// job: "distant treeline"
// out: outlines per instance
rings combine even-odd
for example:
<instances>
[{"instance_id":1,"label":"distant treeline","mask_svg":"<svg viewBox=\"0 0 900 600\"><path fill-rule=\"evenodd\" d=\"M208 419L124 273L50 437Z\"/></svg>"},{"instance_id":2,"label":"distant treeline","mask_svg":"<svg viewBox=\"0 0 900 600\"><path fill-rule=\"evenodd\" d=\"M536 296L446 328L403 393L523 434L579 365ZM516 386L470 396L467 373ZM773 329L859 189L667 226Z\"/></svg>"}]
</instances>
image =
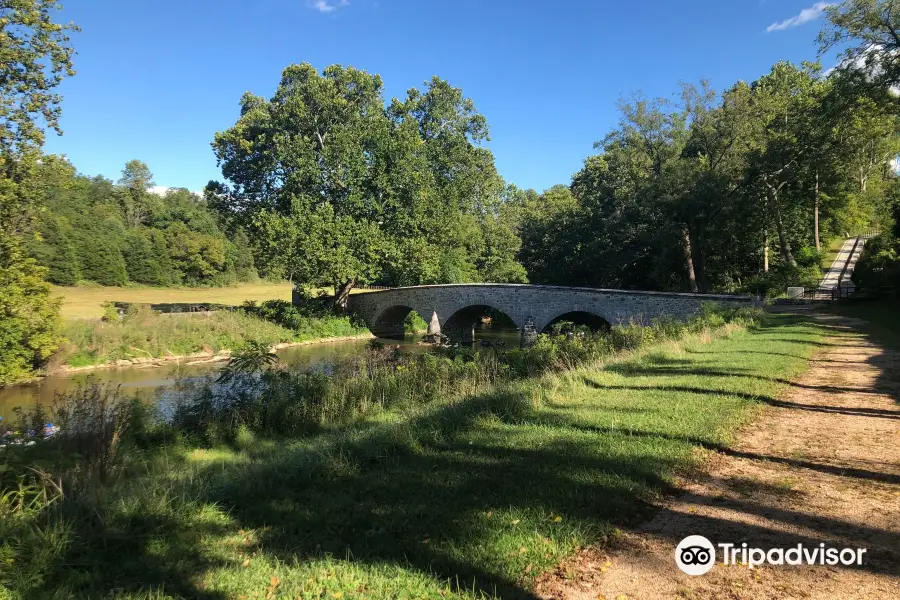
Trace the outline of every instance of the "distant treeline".
<instances>
[{"instance_id":1,"label":"distant treeline","mask_svg":"<svg viewBox=\"0 0 900 600\"><path fill-rule=\"evenodd\" d=\"M738 82L720 94L704 83L682 86L679 101L638 97L621 103L620 123L594 145L599 153L587 158L569 186L558 186L539 195L532 191L519 191L521 251L519 255L532 282L606 287L709 292L739 291L767 295L783 294L788 285L815 285L821 275L822 245L835 237L873 229L888 230L900 193L894 162L900 150L900 113L895 95L852 68L823 74L818 65L780 62L752 83Z\"/></svg>"},{"instance_id":2,"label":"distant treeline","mask_svg":"<svg viewBox=\"0 0 900 600\"><path fill-rule=\"evenodd\" d=\"M113 286L135 283L161 286L178 285L223 285L253 279L256 275L249 240L242 230L236 229L227 235L219 225L215 214L208 209L203 199L185 189L171 189L162 196L147 191L152 184L152 175L146 165L137 160L128 162L118 184L99 176L90 178L76 173L74 167L64 159L46 156L37 168L43 208L36 221L36 235L28 241L28 252L42 265L49 268L49 281L61 285L73 285L81 281Z\"/></svg>"}]
</instances>

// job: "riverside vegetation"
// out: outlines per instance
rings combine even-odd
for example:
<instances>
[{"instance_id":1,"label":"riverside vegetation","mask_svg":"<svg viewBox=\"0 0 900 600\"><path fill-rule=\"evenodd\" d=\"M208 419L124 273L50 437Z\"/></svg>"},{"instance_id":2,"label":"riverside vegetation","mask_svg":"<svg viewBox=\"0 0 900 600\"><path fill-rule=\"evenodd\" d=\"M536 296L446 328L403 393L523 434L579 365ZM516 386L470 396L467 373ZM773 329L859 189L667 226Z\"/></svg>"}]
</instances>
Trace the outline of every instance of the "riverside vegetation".
<instances>
[{"instance_id":1,"label":"riverside vegetation","mask_svg":"<svg viewBox=\"0 0 900 600\"><path fill-rule=\"evenodd\" d=\"M297 305L283 300L270 300L259 303L250 300L234 310L222 310L201 314L181 313L163 314L153 311L146 305L131 305L120 319L117 308L107 304L107 315L101 320L71 320L66 323L64 332L68 342L58 356L58 362L73 367L103 364L113 361L182 356L198 353L215 353L225 350L239 350L251 344L261 344L269 347L283 343L296 343L334 338L369 335L364 323L352 316L335 315L328 304L316 298L307 297ZM409 317L409 329L424 328L424 323Z\"/></svg>"},{"instance_id":2,"label":"riverside vegetation","mask_svg":"<svg viewBox=\"0 0 900 600\"><path fill-rule=\"evenodd\" d=\"M0 455L0 580L10 597L222 598L227 597L481 597L525 595L535 577L583 545L615 535L615 528L644 516L654 498L668 490L677 475L698 465L709 450L726 447L733 432L801 370L821 337L818 327L799 318L750 311L708 311L688 324L665 322L650 327L616 326L607 334L542 336L534 348L504 352L441 351L413 357L382 349L336 367L332 376L290 373L270 365L255 373L246 359L227 387L212 381L190 392L162 417L113 388L90 387L24 417L25 425L39 428L47 418L54 418L63 432L32 446L8 446Z\"/></svg>"},{"instance_id":3,"label":"riverside vegetation","mask_svg":"<svg viewBox=\"0 0 900 600\"><path fill-rule=\"evenodd\" d=\"M900 150L900 112L890 89L900 82L900 72L890 57L900 50L896 36L885 34L900 29L900 0L851 0L827 7L828 23L819 41L820 51L841 47L847 60L825 71L820 64L777 62L757 79L715 90L705 81L682 85L676 101L635 96L620 104L620 120L608 132L597 132L595 149L569 181L542 191L524 190L502 179L489 148L489 122L463 90L438 76L389 100L380 75L337 63L321 69L307 63L287 65L269 98L244 93L233 125L210 136L222 177L198 191L155 188L152 170L140 160L127 160L118 181L81 174L65 157L44 155L45 132L60 132L61 96L54 92L65 77L75 75L70 37L78 27L57 23L59 4L50 0L0 2L2 45L10 54L0 65L0 105L17 108L0 111L0 182L0 386L26 378L42 368L65 340L48 281L67 286L84 282L109 285L214 286L263 279L332 290L338 308L358 284L403 285L481 282L516 282L667 291L748 292L770 297L784 293L788 285L814 285L820 277L821 244L848 232L890 229L900 197L900 181L891 165ZM895 273L897 247L887 238L872 244L873 283L885 265ZM77 361L93 360L88 349Z\"/></svg>"}]
</instances>

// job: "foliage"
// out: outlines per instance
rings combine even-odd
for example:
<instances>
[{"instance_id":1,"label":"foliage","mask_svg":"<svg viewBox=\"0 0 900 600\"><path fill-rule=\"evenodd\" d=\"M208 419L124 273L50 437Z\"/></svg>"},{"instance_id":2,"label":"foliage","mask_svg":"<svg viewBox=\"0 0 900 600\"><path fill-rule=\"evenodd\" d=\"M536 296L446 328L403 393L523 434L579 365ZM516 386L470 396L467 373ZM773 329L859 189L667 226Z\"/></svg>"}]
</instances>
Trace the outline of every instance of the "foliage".
<instances>
[{"instance_id":1,"label":"foliage","mask_svg":"<svg viewBox=\"0 0 900 600\"><path fill-rule=\"evenodd\" d=\"M59 331L61 324L59 313L60 300L51 296L50 286L43 281L46 270L37 266L33 261L13 251L9 264L0 266L0 387L27 377L44 364L61 342Z\"/></svg>"},{"instance_id":2,"label":"foliage","mask_svg":"<svg viewBox=\"0 0 900 600\"><path fill-rule=\"evenodd\" d=\"M900 240L889 233L885 233L867 241L861 256L857 262L851 277L854 282L859 289L876 291L883 286L890 286L900 290Z\"/></svg>"},{"instance_id":3,"label":"foliage","mask_svg":"<svg viewBox=\"0 0 900 600\"><path fill-rule=\"evenodd\" d=\"M228 222L252 223L254 244L260 267L269 275L286 278L300 285L334 286L336 302L342 303L352 285L377 281L402 285L480 280L524 281L524 271L514 258L520 242L498 206L502 187L490 152L480 144L488 138L487 122L462 91L435 77L421 90L412 88L405 99L385 105L382 78L351 67L333 65L318 73L310 64L287 66L271 100L247 94L241 100L241 115L233 127L216 135L213 146L229 186L211 181L206 196Z\"/></svg>"},{"instance_id":4,"label":"foliage","mask_svg":"<svg viewBox=\"0 0 900 600\"><path fill-rule=\"evenodd\" d=\"M63 351L59 359L70 365L104 364L110 361L186 355L201 352L215 352L240 348L250 340L258 341L270 345L298 340L298 334L281 326L238 312L220 311L208 315L187 313L159 314L139 305L132 305L121 320L116 319L110 322L87 320L73 320L66 323L65 334L72 347Z\"/></svg>"},{"instance_id":5,"label":"foliage","mask_svg":"<svg viewBox=\"0 0 900 600\"><path fill-rule=\"evenodd\" d=\"M90 383L67 395L57 397L49 417L60 430L52 436L55 448L63 454L77 456L76 468L83 479L97 478L103 484L120 464L123 447L127 440L138 435L144 425L146 409L137 398L123 397L120 387Z\"/></svg>"},{"instance_id":6,"label":"foliage","mask_svg":"<svg viewBox=\"0 0 900 600\"><path fill-rule=\"evenodd\" d=\"M245 375L252 375L272 368L278 365L279 359L269 346L256 340L250 340L245 346L234 352L226 365L221 372L217 382L227 384Z\"/></svg>"},{"instance_id":7,"label":"foliage","mask_svg":"<svg viewBox=\"0 0 900 600\"><path fill-rule=\"evenodd\" d=\"M828 4L826 8L829 24L819 35L820 54L835 48L840 48L842 59L839 68L851 73L863 75L867 85L885 88L900 83L900 69L895 60L900 44L897 33L900 29L900 3L896 0L848 0L835 4Z\"/></svg>"},{"instance_id":8,"label":"foliage","mask_svg":"<svg viewBox=\"0 0 900 600\"><path fill-rule=\"evenodd\" d=\"M169 189L162 197L147 190L152 183L152 174L144 163L134 160L127 162L118 185L100 177L90 178L76 173L74 167L61 157L45 156L35 174L41 185L41 202L48 209L41 213L36 226L39 238L28 243L30 253L39 263L50 267L50 280L60 285L72 285L80 281L94 282L108 286L121 286L131 283L162 286L183 285L225 285L256 279L256 273L248 239L242 229L237 227L227 232L219 226L216 215L206 206L205 201L184 189Z\"/></svg>"},{"instance_id":9,"label":"foliage","mask_svg":"<svg viewBox=\"0 0 900 600\"><path fill-rule=\"evenodd\" d=\"M310 373L268 372L252 387L240 386L230 389L217 388L202 393L203 402L188 402L175 417L174 425L193 433L201 433L207 440L234 439L238 427L246 427L256 435L291 435L332 424L347 424L385 409L426 404L437 400L477 393L491 385L573 368L600 360L622 351L633 351L662 340L677 340L687 334L729 323L749 327L759 322L760 314L757 309L723 310L708 306L705 312L687 323L664 320L651 326L635 324L617 325L610 332L586 333L580 336L562 335L541 335L534 347L503 352L480 352L470 349L440 349L432 353L404 355L391 348L373 346L365 356L336 365L330 374ZM251 350L250 365L258 355ZM234 378L227 368L224 377Z\"/></svg>"},{"instance_id":10,"label":"foliage","mask_svg":"<svg viewBox=\"0 0 900 600\"><path fill-rule=\"evenodd\" d=\"M254 302L245 302L241 308L243 312L269 321L294 331L298 337L303 340L364 334L368 331L364 323L354 316L336 315L327 299L310 297L301 294L293 299L297 304L283 300L267 300L258 305Z\"/></svg>"},{"instance_id":11,"label":"foliage","mask_svg":"<svg viewBox=\"0 0 900 600\"><path fill-rule=\"evenodd\" d=\"M587 158L568 189L559 185L540 194L510 188L508 205L516 207L517 223L523 243L519 256L532 282L600 287L684 291L752 291L769 295L784 285L807 285L814 281L821 239L883 225L897 184L890 162L900 151L900 112L886 87L858 85L855 74L840 70L823 77L818 65L780 62L751 84L740 82L718 94L705 83L682 86L680 103L639 96L620 104L621 123L596 144L599 154Z\"/></svg>"},{"instance_id":12,"label":"foliage","mask_svg":"<svg viewBox=\"0 0 900 600\"><path fill-rule=\"evenodd\" d=\"M410 311L404 320L404 332L407 334L414 334L423 332L427 330L428 324L424 319L424 318L414 311Z\"/></svg>"},{"instance_id":13,"label":"foliage","mask_svg":"<svg viewBox=\"0 0 900 600\"><path fill-rule=\"evenodd\" d=\"M288 302L275 300L265 302L258 306L254 303L248 303L238 310L220 310L210 314L184 313L161 314L153 311L146 305L132 304L120 321L116 307L109 308L109 317L102 320L72 320L66 323L64 333L70 344L60 355L61 361L71 366L81 366L119 360L134 360L172 356L182 356L198 353L215 353L226 350L239 350L251 344L258 344L268 348L280 343L302 342L330 338L362 335L368 332L364 325L347 316L338 316L328 312L321 316L295 308Z\"/></svg>"},{"instance_id":14,"label":"foliage","mask_svg":"<svg viewBox=\"0 0 900 600\"><path fill-rule=\"evenodd\" d=\"M803 267L798 266L794 267L784 264L774 265L768 272L758 274L745 280L741 290L765 298L774 298L786 294L788 286L799 286L807 288L817 288L822 276L822 272L818 265L814 265Z\"/></svg>"},{"instance_id":15,"label":"foliage","mask_svg":"<svg viewBox=\"0 0 900 600\"><path fill-rule=\"evenodd\" d=\"M65 76L74 74L67 32L76 28L72 25L61 25L52 20L59 6L56 0L0 0L0 140L0 386L28 375L46 359L58 343L58 302L51 299L49 287L41 281L48 273L25 257L22 249L41 201L35 174L45 137L42 125L61 134L59 123L61 97L54 91ZM57 274L70 280L77 274L63 266Z\"/></svg>"},{"instance_id":16,"label":"foliage","mask_svg":"<svg viewBox=\"0 0 900 600\"><path fill-rule=\"evenodd\" d=\"M755 412L754 398L778 397L787 381L802 370L821 339L821 329L785 316L770 316L759 329L690 336L573 371L482 388L475 396L444 398L405 409L398 407L350 427L319 430L312 436L270 439L240 433L241 444L201 449L163 426L146 434L135 428L104 485L86 488L70 470L78 465L56 451L53 438L31 448L8 448L0 457L0 583L15 597L121 597L140 598L257 595L352 597L362 589L368 597L484 598L528 596L536 578L582 547L615 535L614 529L647 516L645 507L687 470L699 465L707 449L726 450L734 432ZM43 465L39 474L24 467L37 461ZM285 562L286 551L301 558Z\"/></svg>"}]
</instances>

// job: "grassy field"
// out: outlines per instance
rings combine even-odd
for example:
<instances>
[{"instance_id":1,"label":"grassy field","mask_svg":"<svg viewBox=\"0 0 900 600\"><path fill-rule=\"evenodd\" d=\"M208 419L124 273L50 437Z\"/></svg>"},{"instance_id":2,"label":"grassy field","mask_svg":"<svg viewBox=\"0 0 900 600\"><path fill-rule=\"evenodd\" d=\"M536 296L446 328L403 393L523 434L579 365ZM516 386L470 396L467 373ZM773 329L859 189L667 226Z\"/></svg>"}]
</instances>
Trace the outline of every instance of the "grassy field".
<instances>
[{"instance_id":1,"label":"grassy field","mask_svg":"<svg viewBox=\"0 0 900 600\"><path fill-rule=\"evenodd\" d=\"M13 565L26 560L14 552L0 562L0 582L34 597L204 598L366 598L529 597L534 578L585 544L600 542L619 527L647 517L653 500L670 489L676 476L700 465L708 451L728 447L736 430L768 402L774 402L823 341L819 327L792 315L771 315L761 328L748 331L723 329L653 346L639 353L557 374L498 385L456 400L390 411L348 428L326 428L308 438L268 440L243 435L233 446L198 449L170 438L162 451L137 453L118 481L108 487L98 514L52 534L66 552L49 560L41 578L18 573Z\"/></svg>"},{"instance_id":2,"label":"grassy field","mask_svg":"<svg viewBox=\"0 0 900 600\"><path fill-rule=\"evenodd\" d=\"M63 297L62 314L64 318L99 318L103 316L103 303L110 301L144 303L211 303L233 305L239 305L248 300L259 302L272 299L291 300L291 283L253 283L221 288L161 288L140 286L128 287L65 287L53 286L54 293Z\"/></svg>"}]
</instances>

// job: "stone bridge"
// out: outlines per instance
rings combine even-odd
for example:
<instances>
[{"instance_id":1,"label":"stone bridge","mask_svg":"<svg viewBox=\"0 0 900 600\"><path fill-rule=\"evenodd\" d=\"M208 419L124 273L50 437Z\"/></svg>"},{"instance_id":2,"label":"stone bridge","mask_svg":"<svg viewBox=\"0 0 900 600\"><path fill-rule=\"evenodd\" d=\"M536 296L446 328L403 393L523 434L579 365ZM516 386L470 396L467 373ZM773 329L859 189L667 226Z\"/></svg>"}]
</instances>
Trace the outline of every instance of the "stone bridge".
<instances>
[{"instance_id":1,"label":"stone bridge","mask_svg":"<svg viewBox=\"0 0 900 600\"><path fill-rule=\"evenodd\" d=\"M418 286L355 294L349 297L348 309L359 314L374 334L380 337L401 338L404 333L404 320L412 309L429 323L428 335L442 333L457 341L471 341L475 324L486 306L498 310L510 318L519 329L526 344L553 323L562 320L597 326L607 326L630 321L649 323L662 316L685 320L699 312L703 303L711 302L729 306L755 306L758 301L750 296L633 291L587 288L518 284L451 284Z\"/></svg>"}]
</instances>

